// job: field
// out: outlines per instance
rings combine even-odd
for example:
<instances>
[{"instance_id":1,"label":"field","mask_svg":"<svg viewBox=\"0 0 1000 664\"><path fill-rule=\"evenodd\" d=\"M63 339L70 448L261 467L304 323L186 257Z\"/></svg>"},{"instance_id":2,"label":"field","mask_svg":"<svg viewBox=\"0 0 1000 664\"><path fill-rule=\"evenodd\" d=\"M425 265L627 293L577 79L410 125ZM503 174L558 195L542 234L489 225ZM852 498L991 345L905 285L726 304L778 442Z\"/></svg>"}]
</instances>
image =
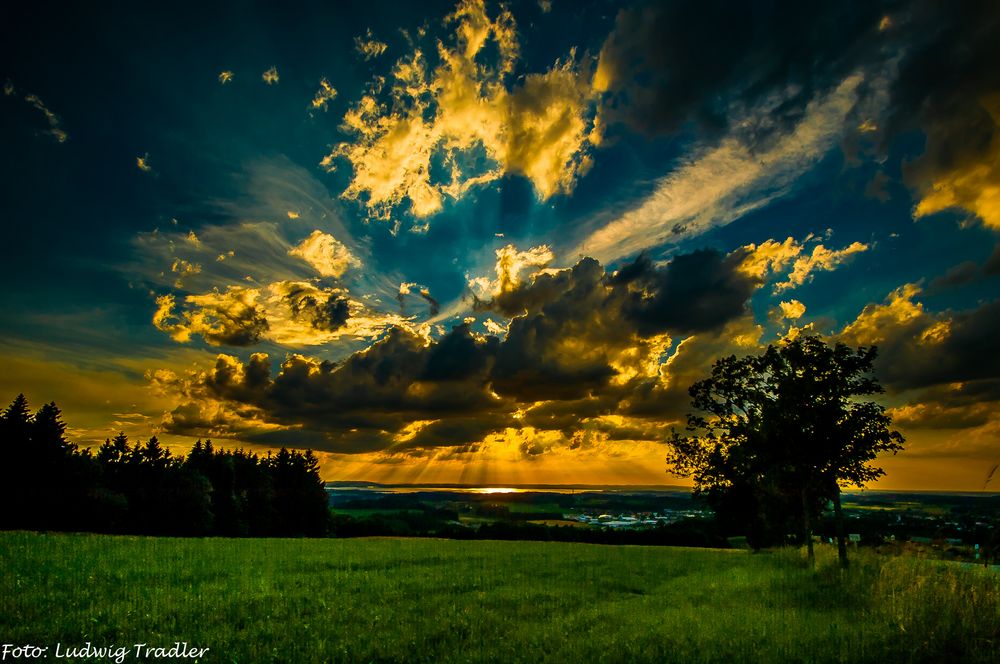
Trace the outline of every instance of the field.
<instances>
[{"instance_id":1,"label":"field","mask_svg":"<svg viewBox=\"0 0 1000 664\"><path fill-rule=\"evenodd\" d=\"M833 661L856 662L919 661L996 661L1000 641L1000 574L950 563L859 552L849 573L841 574L828 547L821 547L817 570L804 568L799 551L761 553L653 547L627 547L531 542L475 542L417 539L268 540L188 539L0 533L0 643L48 645L62 647L145 644L168 647L178 640L209 651L202 662L405 662Z\"/></svg>"}]
</instances>

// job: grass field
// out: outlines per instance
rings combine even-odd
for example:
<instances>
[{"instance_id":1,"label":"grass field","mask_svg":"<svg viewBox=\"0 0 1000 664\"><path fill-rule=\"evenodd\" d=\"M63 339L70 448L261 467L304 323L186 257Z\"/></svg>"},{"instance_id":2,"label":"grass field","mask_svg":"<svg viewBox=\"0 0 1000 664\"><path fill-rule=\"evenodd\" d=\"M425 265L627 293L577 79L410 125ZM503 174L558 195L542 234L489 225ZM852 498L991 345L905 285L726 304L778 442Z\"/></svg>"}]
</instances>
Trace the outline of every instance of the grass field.
<instances>
[{"instance_id":1,"label":"grass field","mask_svg":"<svg viewBox=\"0 0 1000 664\"><path fill-rule=\"evenodd\" d=\"M170 647L175 640L210 649L203 662L426 662L829 661L858 662L917 661L996 661L1000 653L1000 574L908 557L882 557L861 551L849 573L842 575L824 546L817 571L805 569L797 551L771 553L528 542L474 542L416 539L293 540L184 539L0 533L0 642L71 646L145 643Z\"/></svg>"}]
</instances>

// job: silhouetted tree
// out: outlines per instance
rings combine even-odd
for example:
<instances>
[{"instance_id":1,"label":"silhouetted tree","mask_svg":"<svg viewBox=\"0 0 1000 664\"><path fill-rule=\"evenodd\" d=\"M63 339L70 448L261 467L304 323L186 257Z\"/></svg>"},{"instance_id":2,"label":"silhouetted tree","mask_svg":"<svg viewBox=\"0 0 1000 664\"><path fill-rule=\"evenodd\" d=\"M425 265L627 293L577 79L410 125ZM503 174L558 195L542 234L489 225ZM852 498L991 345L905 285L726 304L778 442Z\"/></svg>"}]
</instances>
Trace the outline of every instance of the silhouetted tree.
<instances>
[{"instance_id":1,"label":"silhouetted tree","mask_svg":"<svg viewBox=\"0 0 1000 664\"><path fill-rule=\"evenodd\" d=\"M64 434L66 427L58 407L53 403L44 404L34 415L30 415L27 399L20 393L0 417L0 449L3 455L2 488L2 527L7 528L66 529L77 524L85 510L86 484L89 480L88 466L90 458L78 452L75 445L67 441Z\"/></svg>"},{"instance_id":2,"label":"silhouetted tree","mask_svg":"<svg viewBox=\"0 0 1000 664\"><path fill-rule=\"evenodd\" d=\"M327 495L319 473L318 461L311 451L301 453L281 448L277 454L266 457L264 463L270 472L274 491L274 509L278 517L276 534L295 536L319 536L328 534L330 526L330 518Z\"/></svg>"},{"instance_id":3,"label":"silhouetted tree","mask_svg":"<svg viewBox=\"0 0 1000 664\"><path fill-rule=\"evenodd\" d=\"M673 435L669 460L676 474L694 478L696 492L705 493L719 505L721 496L742 491L760 521L784 506L788 514L795 514L812 562L812 526L826 501L833 501L837 522L839 558L845 567L847 562L840 494L841 482L860 486L884 474L883 470L870 464L880 452L901 450L904 437L890 429L891 419L880 404L858 399L884 391L872 375L875 347L854 349L839 343L831 346L814 336L805 336L768 347L761 356L722 358L715 363L710 377L690 387L693 407L702 413L688 415L689 436Z\"/></svg>"},{"instance_id":4,"label":"silhouetted tree","mask_svg":"<svg viewBox=\"0 0 1000 664\"><path fill-rule=\"evenodd\" d=\"M30 414L26 397L22 394L18 394L9 406L0 415L0 452L4 461L0 466L0 524L5 529L24 528L31 516L28 512L31 506L34 496L28 494L33 490L26 476L30 435Z\"/></svg>"},{"instance_id":5,"label":"silhouetted tree","mask_svg":"<svg viewBox=\"0 0 1000 664\"><path fill-rule=\"evenodd\" d=\"M263 459L242 450L216 450L210 441L196 441L187 458L174 456L155 436L132 445L124 431L105 441L94 454L80 450L65 437L66 425L56 403L48 403L31 416L26 397L19 394L0 416L0 528L83 530L179 535L203 535L208 534L266 536L280 535L319 536L329 534L330 520L326 494L315 455L284 449Z\"/></svg>"}]
</instances>

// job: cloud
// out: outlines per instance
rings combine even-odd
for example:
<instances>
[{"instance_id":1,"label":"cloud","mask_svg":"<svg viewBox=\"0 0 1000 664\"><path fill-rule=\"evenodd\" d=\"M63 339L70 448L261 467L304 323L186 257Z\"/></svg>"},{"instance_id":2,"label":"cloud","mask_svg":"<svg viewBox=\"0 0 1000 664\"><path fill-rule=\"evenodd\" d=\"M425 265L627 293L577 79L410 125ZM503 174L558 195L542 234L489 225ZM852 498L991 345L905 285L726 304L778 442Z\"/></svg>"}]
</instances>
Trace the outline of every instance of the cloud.
<instances>
[{"instance_id":1,"label":"cloud","mask_svg":"<svg viewBox=\"0 0 1000 664\"><path fill-rule=\"evenodd\" d=\"M320 79L319 88L311 102L312 109L319 109L326 111L329 103L337 96L337 92L325 77Z\"/></svg>"},{"instance_id":2,"label":"cloud","mask_svg":"<svg viewBox=\"0 0 1000 664\"><path fill-rule=\"evenodd\" d=\"M225 291L187 296L184 301L190 308L177 315L174 310L176 305L175 297L168 294L156 298L157 309L153 317L153 325L182 344L189 341L193 335L198 335L211 345L247 346L256 343L267 328L267 321L256 305L259 290L231 287Z\"/></svg>"},{"instance_id":3,"label":"cloud","mask_svg":"<svg viewBox=\"0 0 1000 664\"><path fill-rule=\"evenodd\" d=\"M189 343L196 334L213 346L250 346L264 340L292 347L320 345L342 338L371 339L380 335L389 327L409 327L409 319L395 314L384 314L373 310L361 301L351 297L346 289L320 286L304 281L276 281L265 286L253 287L231 286L225 290L186 296L179 312L176 298L170 294L157 297L157 309L153 317L154 325L180 343Z\"/></svg>"},{"instance_id":4,"label":"cloud","mask_svg":"<svg viewBox=\"0 0 1000 664\"><path fill-rule=\"evenodd\" d=\"M719 136L739 132L752 143L768 139L772 132L785 133L787 128L800 124L814 100L827 97L861 65L878 56L884 38L877 29L885 10L876 2L851 7L831 0L805 5L789 0L780 0L765 6L737 5L721 0L684 0L669 3L641 2L620 11L613 30L602 47L593 85L599 90L610 92L608 118L649 134L673 133L694 122L703 134ZM739 110L771 105L770 113L747 124ZM820 29L816 25L837 27Z\"/></svg>"},{"instance_id":5,"label":"cloud","mask_svg":"<svg viewBox=\"0 0 1000 664\"><path fill-rule=\"evenodd\" d=\"M829 250L821 244L814 247L812 253L807 256L801 256L794 261L791 272L788 276L787 281L776 284L774 288L775 292L779 292L797 287L811 280L813 271L829 271L835 269L848 260L851 255L869 250L869 246L859 242L855 242L841 250Z\"/></svg>"},{"instance_id":6,"label":"cloud","mask_svg":"<svg viewBox=\"0 0 1000 664\"><path fill-rule=\"evenodd\" d=\"M726 137L713 146L697 149L657 183L655 190L639 204L588 235L568 255L585 254L607 261L629 256L649 248L699 235L712 228L725 225L789 193L798 179L812 168L820 158L836 145L848 116L857 99L857 92L863 78L859 75L850 75L827 94L808 103L801 118L787 132L778 134L765 148L754 149L738 136ZM763 107L755 112L762 115L770 114L773 109Z\"/></svg>"},{"instance_id":7,"label":"cloud","mask_svg":"<svg viewBox=\"0 0 1000 664\"><path fill-rule=\"evenodd\" d=\"M534 274L528 281L499 292L493 299L478 305L511 317L493 374L496 392L524 400L582 398L639 376L655 374L661 355L671 336L721 328L746 312L746 302L759 282L741 272L742 250L728 256L706 250L678 256L661 269L642 258L608 275L596 260L587 258L569 270L548 270Z\"/></svg>"},{"instance_id":8,"label":"cloud","mask_svg":"<svg viewBox=\"0 0 1000 664\"><path fill-rule=\"evenodd\" d=\"M405 311L406 296L414 292L429 305L429 313L430 317L437 316L440 311L440 303L433 297L432 297L428 288L412 282L400 282L399 289L397 295L397 301L399 302L401 311Z\"/></svg>"},{"instance_id":9,"label":"cloud","mask_svg":"<svg viewBox=\"0 0 1000 664\"><path fill-rule=\"evenodd\" d=\"M337 365L293 354L283 362L277 374L272 377L268 356L257 353L245 364L230 356L220 355L213 369L172 378L173 384L166 386L184 399L186 404L222 404L228 413L244 408L266 415L268 423L289 427L307 427L327 435L327 448L356 453L395 446L394 436L403 432L415 420L436 420L449 415L456 417L450 428L450 438L437 444L460 444L466 440L458 436L457 422L475 430L475 438L483 436L483 430L499 424L490 415L500 400L488 391L482 378L489 365L489 341L473 338L466 327L458 327L440 342L448 345L452 337L463 337L469 342L453 344L447 356L435 356L420 337L395 327L386 337ZM464 363L454 354L465 348ZM430 432L424 434L423 444L429 445Z\"/></svg>"},{"instance_id":10,"label":"cloud","mask_svg":"<svg viewBox=\"0 0 1000 664\"><path fill-rule=\"evenodd\" d=\"M781 242L770 238L759 245L752 243L745 246L746 255L740 266L745 273L763 282L770 273L777 273L782 271L796 258L801 254L803 247L790 236Z\"/></svg>"},{"instance_id":11,"label":"cloud","mask_svg":"<svg viewBox=\"0 0 1000 664\"><path fill-rule=\"evenodd\" d=\"M995 412L998 405L996 401L978 401L961 404L944 404L934 401L919 401L890 409L889 414L893 417L894 425L906 429L965 429L982 426L995 420ZM930 396L925 394L923 398Z\"/></svg>"},{"instance_id":12,"label":"cloud","mask_svg":"<svg viewBox=\"0 0 1000 664\"><path fill-rule=\"evenodd\" d=\"M136 165L139 170L145 172L150 172L152 169L149 163L149 153L144 154L136 158Z\"/></svg>"},{"instance_id":13,"label":"cloud","mask_svg":"<svg viewBox=\"0 0 1000 664\"><path fill-rule=\"evenodd\" d=\"M370 29L368 29L364 37L355 37L355 50L367 61L375 58L383 54L388 48L386 44L375 39Z\"/></svg>"},{"instance_id":14,"label":"cloud","mask_svg":"<svg viewBox=\"0 0 1000 664\"><path fill-rule=\"evenodd\" d=\"M38 96L34 94L27 94L24 98L25 102L31 105L40 111L44 116L49 127L47 133L53 137L59 143L64 143L69 137L68 133L62 128L60 118L50 110ZM4 89L6 95L14 94L14 88L8 79Z\"/></svg>"},{"instance_id":15,"label":"cloud","mask_svg":"<svg viewBox=\"0 0 1000 664\"><path fill-rule=\"evenodd\" d=\"M603 94L601 120L612 127L617 123L654 135L675 135L694 130L701 147L662 181L647 201L593 232L575 250L608 261L725 224L780 197L839 139L849 165L858 163L861 151L884 163L895 141L917 130L927 137L925 153L903 164L904 179L916 195L913 216L920 218L948 209L964 210L992 229L1000 228L1000 71L986 64L1000 59L1000 16L989 3L943 3L920 0L903 7L881 1L857 6L829 1L804 7L800 3L780 1L765 8L685 0L669 3L639 3L618 13L615 28L602 47L592 85ZM787 140L808 126L821 107L830 111L808 140ZM886 171L880 169L868 188L868 195L887 200ZM817 24L837 27L819 30Z\"/></svg>"},{"instance_id":16,"label":"cloud","mask_svg":"<svg viewBox=\"0 0 1000 664\"><path fill-rule=\"evenodd\" d=\"M854 242L842 249L830 249L819 242L820 238L810 234L801 243L790 236L780 242L771 238L759 244L752 243L743 247L744 256L739 267L743 273L763 283L771 276L783 273L791 267L786 280L775 283L773 290L777 293L797 287L811 280L815 271L832 271L847 262L852 255L869 250L869 246L859 242ZM808 250L808 244L814 244L810 253Z\"/></svg>"},{"instance_id":17,"label":"cloud","mask_svg":"<svg viewBox=\"0 0 1000 664\"><path fill-rule=\"evenodd\" d=\"M467 277L467 283L474 296L479 299L489 299L510 291L522 283L524 278L536 274L550 264L554 259L554 254L548 245L539 245L523 251L519 250L511 243L495 251L496 259L494 270L497 278L479 277Z\"/></svg>"},{"instance_id":18,"label":"cloud","mask_svg":"<svg viewBox=\"0 0 1000 664\"><path fill-rule=\"evenodd\" d=\"M186 276L184 284L192 293L235 285L268 284L280 281L302 281L326 273L335 274L340 284L360 293L391 293L392 279L373 270L352 269L363 264L369 254L366 243L355 239L343 223L339 207L313 175L284 159L254 162L233 176L243 190L227 197L209 200L185 213L182 225L170 230L155 229L137 234L133 239L134 250L131 262L121 266L127 279L156 289L173 285L176 275L169 270L177 259L201 265L201 273ZM299 216L291 219L289 211ZM289 254L297 249L301 254Z\"/></svg>"},{"instance_id":19,"label":"cloud","mask_svg":"<svg viewBox=\"0 0 1000 664\"><path fill-rule=\"evenodd\" d=\"M946 273L931 280L928 286L928 293L938 293L967 284L977 281L984 275L985 269L981 272L980 266L974 261L965 261L948 269Z\"/></svg>"},{"instance_id":20,"label":"cloud","mask_svg":"<svg viewBox=\"0 0 1000 664\"><path fill-rule=\"evenodd\" d=\"M989 145L974 155L967 156L949 168L936 164L937 168L928 165L912 167L909 171L911 180L917 181L922 196L914 209L914 217L918 219L951 208L962 208L978 216L986 226L994 230L1000 230L1000 91L981 103L989 114L994 124Z\"/></svg>"},{"instance_id":21,"label":"cloud","mask_svg":"<svg viewBox=\"0 0 1000 664\"><path fill-rule=\"evenodd\" d=\"M192 263L184 259L176 258L171 266L171 271L178 275L177 279L174 284L175 288L181 288L183 279L188 276L198 274L202 271L201 265L196 263Z\"/></svg>"},{"instance_id":22,"label":"cloud","mask_svg":"<svg viewBox=\"0 0 1000 664\"><path fill-rule=\"evenodd\" d=\"M988 228L1000 229L1000 132L1000 71L988 64L1000 60L1000 16L990 3L951 3L917 2L899 15L900 20L887 31L891 35L895 30L906 43L898 67L899 73L891 88L891 101L883 119L883 148L892 139L914 129L922 131L926 137L926 147L922 155L904 166L904 178L919 197L913 214L918 218L952 207L962 208L979 217Z\"/></svg>"},{"instance_id":23,"label":"cloud","mask_svg":"<svg viewBox=\"0 0 1000 664\"><path fill-rule=\"evenodd\" d=\"M805 314L806 308L804 304L798 300L792 299L793 300L779 302L779 308L782 318L790 320L796 320L800 318Z\"/></svg>"},{"instance_id":24,"label":"cloud","mask_svg":"<svg viewBox=\"0 0 1000 664\"><path fill-rule=\"evenodd\" d=\"M346 246L332 236L319 230L315 230L309 236L298 245L289 250L287 254L300 258L309 264L322 276L326 277L341 278L348 269L362 266L361 262L348 250Z\"/></svg>"},{"instance_id":25,"label":"cloud","mask_svg":"<svg viewBox=\"0 0 1000 664\"><path fill-rule=\"evenodd\" d=\"M692 253L675 256L665 268L657 271L644 256L622 268L615 277L616 281L629 284L629 295L625 310L640 330L649 333L668 330L687 334L717 329L746 312L746 304L759 282L747 276L741 268L744 255L741 250L725 256L713 250L700 250Z\"/></svg>"},{"instance_id":26,"label":"cloud","mask_svg":"<svg viewBox=\"0 0 1000 664\"><path fill-rule=\"evenodd\" d=\"M982 267L982 273L987 276L991 276L1000 274L1000 244L996 244L990 256Z\"/></svg>"},{"instance_id":27,"label":"cloud","mask_svg":"<svg viewBox=\"0 0 1000 664\"><path fill-rule=\"evenodd\" d=\"M679 256L661 269L642 259L610 275L594 259L584 259L571 269L538 271L508 284L485 308L512 316L504 337L476 334L467 322L436 338L401 325L388 328L370 347L335 363L292 353L273 376L268 358L257 352L246 363L222 354L212 370L196 370L164 382L177 395L178 405L166 423L179 434L188 421L193 430L222 426L245 408L247 423L232 422L231 431L251 441L294 431L323 449L352 453L477 445L512 445L518 454L533 457L584 444L599 446L617 440L663 440L665 415L686 406L686 380L697 371L704 371L720 349L756 347L762 331L750 319L746 300L759 281L740 270L744 250L728 255L705 251ZM338 334L354 325L354 301L341 292L328 292L304 281L261 290L251 303L267 318L267 337L276 337L292 317L302 328L321 322ZM400 286L404 298L421 287L405 282ZM257 421L281 429L254 432ZM188 309L184 323L198 319ZM349 316L343 319L345 298Z\"/></svg>"},{"instance_id":28,"label":"cloud","mask_svg":"<svg viewBox=\"0 0 1000 664\"><path fill-rule=\"evenodd\" d=\"M267 85L271 85L279 83L279 75L276 67L272 66L262 74L262 79Z\"/></svg>"},{"instance_id":29,"label":"cloud","mask_svg":"<svg viewBox=\"0 0 1000 664\"><path fill-rule=\"evenodd\" d=\"M338 145L320 163L332 171L343 158L354 171L343 197L363 200L370 217L386 220L405 203L413 216L421 220L443 209L445 197L460 198L468 189L513 173L528 177L541 201L569 190L589 166L588 149L597 138L595 130L595 96L574 54L543 73L527 73L520 84L511 84L519 50L513 16L503 8L495 18L489 18L482 0L463 0L445 22L456 27L453 40L436 44L436 66L430 65L431 56L418 47L395 63L387 87L378 82L345 114L342 128L354 138ZM426 222L417 222L414 230L426 229ZM487 166L473 167L483 156Z\"/></svg>"},{"instance_id":30,"label":"cloud","mask_svg":"<svg viewBox=\"0 0 1000 664\"><path fill-rule=\"evenodd\" d=\"M891 389L897 392L927 387L993 381L1000 377L1000 360L992 349L1000 332L1000 301L987 302L971 310L935 313L927 311L916 298L922 291L916 284L906 284L890 293L883 303L866 305L856 319L844 327L836 338L852 345L878 345L879 355L876 367L880 375Z\"/></svg>"},{"instance_id":31,"label":"cloud","mask_svg":"<svg viewBox=\"0 0 1000 664\"><path fill-rule=\"evenodd\" d=\"M223 70L218 76L218 80L220 84L225 85L231 82L234 76L233 72L228 70Z\"/></svg>"}]
</instances>

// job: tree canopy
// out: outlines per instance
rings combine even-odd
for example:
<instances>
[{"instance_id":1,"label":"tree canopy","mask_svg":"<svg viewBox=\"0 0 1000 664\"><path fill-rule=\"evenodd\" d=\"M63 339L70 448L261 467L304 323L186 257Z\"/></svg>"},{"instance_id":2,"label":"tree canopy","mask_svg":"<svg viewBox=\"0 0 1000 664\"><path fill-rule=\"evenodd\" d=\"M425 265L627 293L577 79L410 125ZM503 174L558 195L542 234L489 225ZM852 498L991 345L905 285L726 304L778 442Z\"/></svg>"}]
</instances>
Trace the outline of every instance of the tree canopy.
<instances>
[{"instance_id":1,"label":"tree canopy","mask_svg":"<svg viewBox=\"0 0 1000 664\"><path fill-rule=\"evenodd\" d=\"M320 536L328 534L330 526L327 495L319 473L319 464L313 453L284 449L263 457L246 451L216 449L210 441L196 441L187 457L173 455L155 436L132 443L123 432L106 441L92 454L67 441L61 413L55 403L45 404L33 415L24 396L20 394L0 415L0 529L75 530L171 535L284 536Z\"/></svg>"},{"instance_id":2,"label":"tree canopy","mask_svg":"<svg viewBox=\"0 0 1000 664\"><path fill-rule=\"evenodd\" d=\"M899 432L891 429L891 418L880 403L863 399L884 391L872 373L877 348L829 344L815 336L804 336L768 347L760 356L724 357L714 363L710 377L694 384L689 390L695 412L688 415L688 435L674 433L668 460L676 475L693 478L696 492L707 496L714 509L737 520L749 520L749 535L754 546L773 543L789 528L798 529L812 552L811 525L827 502L832 500L840 522L840 484L861 486L885 474L883 469L873 464L879 453L900 451L905 440ZM837 528L842 560L846 564L842 527Z\"/></svg>"}]
</instances>

